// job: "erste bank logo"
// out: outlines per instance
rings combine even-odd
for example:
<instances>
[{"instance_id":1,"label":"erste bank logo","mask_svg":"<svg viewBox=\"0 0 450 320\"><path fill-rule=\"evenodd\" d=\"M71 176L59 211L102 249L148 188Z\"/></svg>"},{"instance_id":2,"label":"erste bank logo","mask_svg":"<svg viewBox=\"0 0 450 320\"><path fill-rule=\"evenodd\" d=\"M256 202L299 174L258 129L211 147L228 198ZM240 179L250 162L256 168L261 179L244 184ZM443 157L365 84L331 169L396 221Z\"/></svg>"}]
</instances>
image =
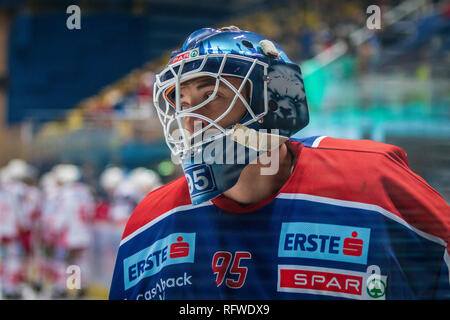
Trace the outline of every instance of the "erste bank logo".
<instances>
[{"instance_id":1,"label":"erste bank logo","mask_svg":"<svg viewBox=\"0 0 450 320\"><path fill-rule=\"evenodd\" d=\"M157 241L150 246L123 260L124 272L124 280L125 290L129 289L145 278L153 275L159 272L165 267L169 265L184 263L194 263L195 245L195 233L173 233L164 238Z\"/></svg>"},{"instance_id":2,"label":"erste bank logo","mask_svg":"<svg viewBox=\"0 0 450 320\"><path fill-rule=\"evenodd\" d=\"M290 223L283 223L281 228L278 253L279 257L301 258L327 260L361 264L367 264L367 260L370 237L370 229L358 227L338 225L300 222L292 222Z\"/></svg>"}]
</instances>

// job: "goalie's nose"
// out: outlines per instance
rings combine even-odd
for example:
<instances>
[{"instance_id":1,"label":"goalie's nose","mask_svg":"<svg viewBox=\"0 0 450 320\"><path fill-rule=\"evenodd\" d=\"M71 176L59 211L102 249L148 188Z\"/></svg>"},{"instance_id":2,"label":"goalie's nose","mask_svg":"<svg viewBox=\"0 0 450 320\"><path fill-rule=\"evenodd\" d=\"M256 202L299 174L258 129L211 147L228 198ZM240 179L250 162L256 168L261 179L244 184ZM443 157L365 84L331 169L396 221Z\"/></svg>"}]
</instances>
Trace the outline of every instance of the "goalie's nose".
<instances>
[{"instance_id":1,"label":"goalie's nose","mask_svg":"<svg viewBox=\"0 0 450 320\"><path fill-rule=\"evenodd\" d=\"M207 121L195 116L186 116L182 118L183 129L184 128L189 134L193 134L201 130L208 125Z\"/></svg>"}]
</instances>

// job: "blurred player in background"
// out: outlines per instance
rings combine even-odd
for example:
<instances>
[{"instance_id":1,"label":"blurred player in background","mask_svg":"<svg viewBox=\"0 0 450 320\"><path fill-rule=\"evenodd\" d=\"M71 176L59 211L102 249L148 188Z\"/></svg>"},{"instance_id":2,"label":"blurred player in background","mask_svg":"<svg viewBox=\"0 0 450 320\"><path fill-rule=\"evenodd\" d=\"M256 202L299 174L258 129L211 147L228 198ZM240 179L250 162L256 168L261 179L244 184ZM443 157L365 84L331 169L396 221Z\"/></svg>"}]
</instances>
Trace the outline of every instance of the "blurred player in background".
<instances>
[{"instance_id":1,"label":"blurred player in background","mask_svg":"<svg viewBox=\"0 0 450 320\"><path fill-rule=\"evenodd\" d=\"M411 171L404 151L398 147L373 141L336 139L323 136L297 139L291 137L308 124L309 118L305 92L300 68L290 60L279 46L263 36L234 27L218 29L204 28L190 34L180 49L172 53L169 63L157 77L154 93L154 102L164 129L166 141L173 154L180 158L185 175L151 193L140 203L127 223L120 246L110 293L110 299L428 299L450 298L449 271L450 210L446 201L420 177Z\"/></svg>"},{"instance_id":2,"label":"blurred player in background","mask_svg":"<svg viewBox=\"0 0 450 320\"><path fill-rule=\"evenodd\" d=\"M64 298L67 294L66 286L67 266L76 265L82 269L81 281L81 288L76 292L81 297L85 292L89 267L86 266L86 251L92 243L91 228L90 224L94 217L95 211L95 205L93 197L88 187L80 181L82 174L81 170L77 166L68 164L61 164L54 167L51 172L45 176L44 186L46 194L41 227L43 235L43 241L46 245L46 262L44 268L52 286L52 296L56 298Z\"/></svg>"},{"instance_id":3,"label":"blurred player in background","mask_svg":"<svg viewBox=\"0 0 450 320\"><path fill-rule=\"evenodd\" d=\"M18 218L17 213L19 210L19 203L17 199L6 187L10 182L6 168L3 168L1 172L0 195L0 255L0 285L0 295L6 298L20 298L20 290L19 285L21 278L20 271L20 254L18 242L19 234L17 226L18 226Z\"/></svg>"},{"instance_id":4,"label":"blurred player in background","mask_svg":"<svg viewBox=\"0 0 450 320\"><path fill-rule=\"evenodd\" d=\"M100 183L102 187L108 194L108 219L120 225L124 225L137 205L147 194L160 186L159 176L152 170L141 167L136 168L127 174L125 172L122 168L116 167L109 167L100 175Z\"/></svg>"},{"instance_id":5,"label":"blurred player in background","mask_svg":"<svg viewBox=\"0 0 450 320\"><path fill-rule=\"evenodd\" d=\"M26 284L32 282L34 267L36 261L37 243L37 225L41 210L41 194L39 189L35 186L36 170L22 159L12 159L2 171L2 186L3 190L0 204L2 207L2 217L5 223L2 227L4 236L4 244L3 283L6 297L17 298L21 297Z\"/></svg>"},{"instance_id":6,"label":"blurred player in background","mask_svg":"<svg viewBox=\"0 0 450 320\"><path fill-rule=\"evenodd\" d=\"M129 180L131 184L135 187L136 191L136 197L137 203L141 202L145 197L149 193L155 190L161 186L161 182L158 175L155 171L143 167L139 167L132 170L129 175Z\"/></svg>"},{"instance_id":7,"label":"blurred player in background","mask_svg":"<svg viewBox=\"0 0 450 320\"><path fill-rule=\"evenodd\" d=\"M115 166L107 167L101 174L99 178L99 182L103 192L104 196L102 200L98 203L97 208L97 215L99 219L108 219L112 220L113 212L114 200L116 191L118 187L122 182L125 178L125 172L123 168ZM121 220L122 218L116 219ZM121 216L119 213L119 217Z\"/></svg>"}]
</instances>

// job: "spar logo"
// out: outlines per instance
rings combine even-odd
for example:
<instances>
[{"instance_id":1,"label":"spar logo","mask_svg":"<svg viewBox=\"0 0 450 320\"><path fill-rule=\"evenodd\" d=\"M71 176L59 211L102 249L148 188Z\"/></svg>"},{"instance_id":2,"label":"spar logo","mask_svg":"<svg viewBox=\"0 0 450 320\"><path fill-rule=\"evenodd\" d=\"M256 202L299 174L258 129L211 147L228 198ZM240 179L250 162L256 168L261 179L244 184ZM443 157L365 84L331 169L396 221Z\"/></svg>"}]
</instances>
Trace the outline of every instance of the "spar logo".
<instances>
[{"instance_id":1,"label":"spar logo","mask_svg":"<svg viewBox=\"0 0 450 320\"><path fill-rule=\"evenodd\" d=\"M369 266L366 272L359 272L328 268L292 265L278 265L278 279L277 292L283 292L312 294L363 300L384 300L386 297L386 290L387 276L381 275L379 266L373 265Z\"/></svg>"},{"instance_id":2,"label":"spar logo","mask_svg":"<svg viewBox=\"0 0 450 320\"><path fill-rule=\"evenodd\" d=\"M370 237L370 229L357 227L328 224L309 223L299 222L293 222L291 223L283 223L281 228L278 252L278 257L301 258L327 260L353 263L360 264L367 264L367 260Z\"/></svg>"},{"instance_id":3,"label":"spar logo","mask_svg":"<svg viewBox=\"0 0 450 320\"><path fill-rule=\"evenodd\" d=\"M173 233L162 239L158 240L150 246L123 260L124 270L124 278L125 290L126 290L134 286L143 279L158 273L164 268L169 265L194 262L195 246L195 233Z\"/></svg>"},{"instance_id":4,"label":"spar logo","mask_svg":"<svg viewBox=\"0 0 450 320\"><path fill-rule=\"evenodd\" d=\"M200 49L196 48L192 50L191 50L181 53L174 57L170 64L173 64L180 61L184 60L184 59L197 57L199 54L199 50Z\"/></svg>"}]
</instances>

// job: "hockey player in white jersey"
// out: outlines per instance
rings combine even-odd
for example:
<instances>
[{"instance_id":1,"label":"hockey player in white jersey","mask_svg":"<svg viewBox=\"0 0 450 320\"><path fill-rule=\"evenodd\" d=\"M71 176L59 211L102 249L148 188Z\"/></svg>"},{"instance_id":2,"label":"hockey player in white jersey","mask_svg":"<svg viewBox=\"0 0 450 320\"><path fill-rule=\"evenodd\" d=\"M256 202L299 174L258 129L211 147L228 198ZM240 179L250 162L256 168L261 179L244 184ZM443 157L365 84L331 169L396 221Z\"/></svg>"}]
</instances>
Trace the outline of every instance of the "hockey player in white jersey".
<instances>
[{"instance_id":1,"label":"hockey player in white jersey","mask_svg":"<svg viewBox=\"0 0 450 320\"><path fill-rule=\"evenodd\" d=\"M153 170L142 167L139 167L134 169L130 172L129 179L135 188L137 193L136 197L137 197L139 203L143 199L144 199L147 194L161 186L161 182L159 177L157 173Z\"/></svg>"},{"instance_id":2,"label":"hockey player in white jersey","mask_svg":"<svg viewBox=\"0 0 450 320\"><path fill-rule=\"evenodd\" d=\"M90 223L94 216L95 204L91 193L88 187L79 181L81 177L81 171L77 166L66 164L56 165L52 170L52 174L54 178L55 186L50 188L47 195L43 218L44 228L48 228L48 235L46 238L46 244L50 247L47 268L52 275L53 285L53 297L65 297L67 293L66 280L67 276L66 272L69 265L75 265L79 267L82 274L81 279L81 286L76 293L78 295L82 294L86 286L86 282L89 268L86 259L86 252L92 242L92 236L90 227Z\"/></svg>"},{"instance_id":3,"label":"hockey player in white jersey","mask_svg":"<svg viewBox=\"0 0 450 320\"><path fill-rule=\"evenodd\" d=\"M3 200L1 201L4 207L2 215L5 222L2 227L2 233L7 234L8 239L4 244L3 282L4 284L5 295L14 298L20 298L25 285L33 281L32 276L32 269L34 265L37 241L32 241L37 235L35 232L37 223L40 213L40 191L33 183L36 176L36 170L22 159L12 159L2 171L2 183L3 189L2 196Z\"/></svg>"},{"instance_id":4,"label":"hockey player in white jersey","mask_svg":"<svg viewBox=\"0 0 450 320\"><path fill-rule=\"evenodd\" d=\"M0 297L16 299L21 298L19 285L21 281L20 272L20 255L18 242L17 213L19 210L18 202L14 196L5 187L5 181L4 181L6 173L3 168L1 176L2 180L0 183L0 285Z\"/></svg>"},{"instance_id":5,"label":"hockey player in white jersey","mask_svg":"<svg viewBox=\"0 0 450 320\"><path fill-rule=\"evenodd\" d=\"M123 224L127 221L131 213L137 205L147 194L161 185L157 174L153 171L143 167L139 167L132 170L118 185L114 192L111 210L111 217L113 221Z\"/></svg>"},{"instance_id":6,"label":"hockey player in white jersey","mask_svg":"<svg viewBox=\"0 0 450 320\"><path fill-rule=\"evenodd\" d=\"M126 181L126 176L125 171L122 167L114 166L112 167L107 167L102 173L99 178L100 185L105 193L106 195L107 214L106 216L108 220L119 225L125 222L129 215L130 202L134 206L134 201L132 198L134 191L132 187Z\"/></svg>"},{"instance_id":7,"label":"hockey player in white jersey","mask_svg":"<svg viewBox=\"0 0 450 320\"><path fill-rule=\"evenodd\" d=\"M119 225L125 224L135 207L147 194L161 185L159 177L154 171L142 167L134 168L127 176L125 170L119 167L109 167L104 170L100 177L100 186L108 193L109 203L108 216L109 220Z\"/></svg>"}]
</instances>

